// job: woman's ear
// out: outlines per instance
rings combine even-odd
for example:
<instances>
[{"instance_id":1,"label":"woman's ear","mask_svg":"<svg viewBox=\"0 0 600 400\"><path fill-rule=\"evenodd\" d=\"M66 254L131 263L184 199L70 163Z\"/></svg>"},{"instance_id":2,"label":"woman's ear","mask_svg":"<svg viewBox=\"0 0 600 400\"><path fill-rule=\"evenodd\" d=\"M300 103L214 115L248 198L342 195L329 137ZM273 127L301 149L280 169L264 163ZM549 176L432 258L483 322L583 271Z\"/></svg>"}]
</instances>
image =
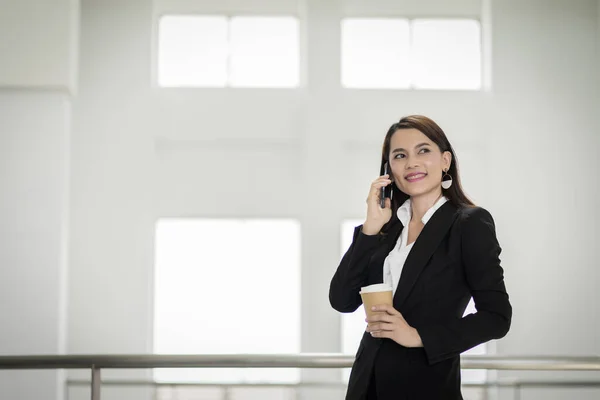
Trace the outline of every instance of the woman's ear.
<instances>
[{"instance_id":1,"label":"woman's ear","mask_svg":"<svg viewBox=\"0 0 600 400\"><path fill-rule=\"evenodd\" d=\"M444 168L445 170L449 170L451 165L452 159L452 154L450 151L446 151L443 153L443 157L444 163L443 161Z\"/></svg>"}]
</instances>

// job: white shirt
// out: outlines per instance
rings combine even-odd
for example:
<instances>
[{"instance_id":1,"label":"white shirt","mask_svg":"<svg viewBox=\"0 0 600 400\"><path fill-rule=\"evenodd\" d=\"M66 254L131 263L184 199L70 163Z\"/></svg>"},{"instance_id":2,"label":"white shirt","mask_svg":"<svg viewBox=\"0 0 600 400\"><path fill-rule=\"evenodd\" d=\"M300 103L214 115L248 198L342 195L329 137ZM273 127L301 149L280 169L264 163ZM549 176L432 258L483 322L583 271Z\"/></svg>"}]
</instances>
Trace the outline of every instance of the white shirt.
<instances>
[{"instance_id":1,"label":"white shirt","mask_svg":"<svg viewBox=\"0 0 600 400\"><path fill-rule=\"evenodd\" d=\"M404 228L396 244L385 259L383 267L383 277L384 283L391 283L393 288L393 296L395 294L400 278L403 267L408 256L415 242L407 245L409 225L412 215L411 201L409 197L397 211L397 215ZM443 195L424 215L421 220L425 226L433 215L448 199Z\"/></svg>"}]
</instances>

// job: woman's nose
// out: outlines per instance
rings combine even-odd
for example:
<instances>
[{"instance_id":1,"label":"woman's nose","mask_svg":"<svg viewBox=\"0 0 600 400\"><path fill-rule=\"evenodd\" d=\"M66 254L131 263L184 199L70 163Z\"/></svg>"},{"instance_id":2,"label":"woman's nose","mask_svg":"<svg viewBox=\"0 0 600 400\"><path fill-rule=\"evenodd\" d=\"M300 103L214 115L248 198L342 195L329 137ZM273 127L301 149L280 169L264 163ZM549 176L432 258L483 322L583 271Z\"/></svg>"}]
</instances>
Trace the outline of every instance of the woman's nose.
<instances>
[{"instance_id":1,"label":"woman's nose","mask_svg":"<svg viewBox=\"0 0 600 400\"><path fill-rule=\"evenodd\" d=\"M405 169L412 169L418 167L418 165L417 161L413 158L407 156L406 158Z\"/></svg>"}]
</instances>

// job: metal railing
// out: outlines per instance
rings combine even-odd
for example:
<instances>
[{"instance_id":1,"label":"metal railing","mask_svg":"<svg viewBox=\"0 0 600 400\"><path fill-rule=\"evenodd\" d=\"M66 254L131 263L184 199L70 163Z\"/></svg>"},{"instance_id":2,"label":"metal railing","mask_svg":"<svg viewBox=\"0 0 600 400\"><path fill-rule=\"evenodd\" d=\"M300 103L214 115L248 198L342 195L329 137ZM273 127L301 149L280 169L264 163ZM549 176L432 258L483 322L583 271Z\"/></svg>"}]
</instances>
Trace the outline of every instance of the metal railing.
<instances>
[{"instance_id":1,"label":"metal railing","mask_svg":"<svg viewBox=\"0 0 600 400\"><path fill-rule=\"evenodd\" d=\"M339 389L343 393L347 387L347 383L337 382L311 382L289 383L200 383L156 381L146 380L102 380L102 387L126 387L151 388L156 390L167 389L171 392L179 390L216 388L221 390L221 400L229 400L235 397L234 390L251 388L272 389L292 389L297 398L298 389L306 388ZM541 380L508 378L494 381L477 382L462 382L462 388L475 389L504 388L513 389L513 400L520 400L522 389L540 388L544 389L553 388L595 388L600 389L600 380ZM90 387L90 381L73 379L65 382L67 387ZM485 391L482 399L488 399ZM187 398L179 395L175 398ZM156 399L160 398L155 393ZM194 395L193 398L201 398Z\"/></svg>"},{"instance_id":2,"label":"metal railing","mask_svg":"<svg viewBox=\"0 0 600 400\"><path fill-rule=\"evenodd\" d=\"M100 400L101 369L140 369L163 368L305 368L350 368L354 361L354 357L340 354L305 354L251 355L53 355L31 356L0 356L0 369L22 370L59 369L91 369L91 400ZM600 357L595 356L585 357L551 356L511 356L467 355L461 357L461 369L556 371L600 371ZM600 381L584 382L588 386L593 386ZM528 384L527 382L520 382L521 386ZM495 385L503 385L497 382Z\"/></svg>"}]
</instances>

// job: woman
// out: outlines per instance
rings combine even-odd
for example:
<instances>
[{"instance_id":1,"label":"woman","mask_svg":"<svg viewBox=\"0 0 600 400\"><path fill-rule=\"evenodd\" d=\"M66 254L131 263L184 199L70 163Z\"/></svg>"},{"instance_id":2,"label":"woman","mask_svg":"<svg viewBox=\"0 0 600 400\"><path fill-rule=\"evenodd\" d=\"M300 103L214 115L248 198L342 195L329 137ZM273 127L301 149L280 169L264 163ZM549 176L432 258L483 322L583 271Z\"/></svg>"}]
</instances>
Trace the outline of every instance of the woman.
<instances>
[{"instance_id":1,"label":"woman","mask_svg":"<svg viewBox=\"0 0 600 400\"><path fill-rule=\"evenodd\" d=\"M342 259L331 282L329 297L333 308L343 313L354 312L362 303L359 293L361 287L384 282L393 286L393 306L376 306L376 316L366 320L367 326L356 355L346 395L347 400L462 399L460 384L460 353L481 343L505 336L510 326L512 310L505 287L499 256L501 249L496 238L494 222L489 212L473 205L461 188L456 156L445 134L435 122L424 116L409 116L392 125L384 139L380 175L372 184L367 200L367 217L363 224L355 228L352 244ZM391 186L391 198L385 198L385 208L380 205L380 189ZM471 296L478 312L462 317ZM391 174L383 174L386 161Z\"/></svg>"}]
</instances>

